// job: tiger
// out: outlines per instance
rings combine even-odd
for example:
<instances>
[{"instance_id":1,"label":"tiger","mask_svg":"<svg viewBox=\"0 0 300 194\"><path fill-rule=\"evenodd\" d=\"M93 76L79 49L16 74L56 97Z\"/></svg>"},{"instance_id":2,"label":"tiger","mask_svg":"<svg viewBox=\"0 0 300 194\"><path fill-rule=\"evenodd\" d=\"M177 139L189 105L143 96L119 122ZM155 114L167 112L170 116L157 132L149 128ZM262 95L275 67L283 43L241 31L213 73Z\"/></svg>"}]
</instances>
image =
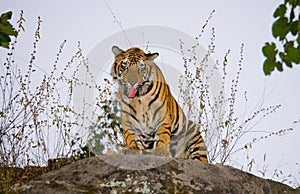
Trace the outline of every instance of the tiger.
<instances>
[{"instance_id":1,"label":"tiger","mask_svg":"<svg viewBox=\"0 0 300 194\"><path fill-rule=\"evenodd\" d=\"M130 48L125 51L116 46L112 46L112 51L115 59L111 68L111 74L112 78L118 87L116 94L119 99L121 114L121 121L123 137L124 138L125 150L132 150L140 154L145 153L170 157L199 160L204 162L208 162L207 151L205 143L200 132L199 125L187 119L182 109L175 99L172 95L169 87L159 67L155 64L154 59L158 57L160 53L145 53L142 49L135 47Z\"/></svg>"}]
</instances>

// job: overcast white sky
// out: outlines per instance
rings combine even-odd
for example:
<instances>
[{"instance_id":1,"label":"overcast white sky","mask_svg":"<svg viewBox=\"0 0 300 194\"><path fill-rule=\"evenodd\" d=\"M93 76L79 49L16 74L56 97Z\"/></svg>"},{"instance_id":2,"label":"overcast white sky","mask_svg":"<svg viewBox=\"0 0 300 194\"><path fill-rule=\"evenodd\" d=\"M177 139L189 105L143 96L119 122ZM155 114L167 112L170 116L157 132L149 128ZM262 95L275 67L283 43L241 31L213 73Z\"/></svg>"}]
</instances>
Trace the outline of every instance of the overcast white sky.
<instances>
[{"instance_id":1,"label":"overcast white sky","mask_svg":"<svg viewBox=\"0 0 300 194\"><path fill-rule=\"evenodd\" d=\"M267 92L273 91L264 100L266 105L274 105L281 104L282 108L257 125L255 130L274 130L286 128L293 126L293 122L300 119L300 103L299 80L300 67L296 66L292 69L285 68L283 73L274 72L271 77L266 78L262 72L263 56L260 50L266 41L273 41L271 34L271 26L274 20L272 16L275 9L283 0L266 0L262 1L256 0L201 1L197 0L180 1L170 0L154 0L150 1L132 0L128 1L106 0L124 28L146 25L160 25L174 28L187 33L193 37L199 34L202 26L212 10L216 11L208 27L214 27L216 32L216 59L221 60L228 49L231 49L231 63L233 70L238 62L241 43L245 43L243 69L239 89L241 95L247 90L250 110L263 98L262 93L265 87ZM13 23L17 20L19 11L24 9L24 16L26 20L25 27L26 32L22 34L16 56L28 61L38 15L42 18L41 40L39 44L39 50L36 63L40 68L47 70L54 60L59 46L63 40L67 40L68 44L65 55L70 57L79 40L84 51L87 55L98 43L115 32L121 31L103 0L77 1L71 0L63 1L57 0L47 1L29 0L25 1L11 0L0 0L0 13L10 10L14 12ZM299 151L300 145L300 126L296 125L294 131L285 136L270 138L266 141L257 143L251 151L252 155L256 160L256 164L261 168L265 165L269 165L270 172L280 166L287 173L292 173L300 184L300 155ZM267 163L262 162L264 153L267 153ZM244 107L238 107L238 111L242 112ZM1 54L6 51L4 49L0 49Z\"/></svg>"}]
</instances>

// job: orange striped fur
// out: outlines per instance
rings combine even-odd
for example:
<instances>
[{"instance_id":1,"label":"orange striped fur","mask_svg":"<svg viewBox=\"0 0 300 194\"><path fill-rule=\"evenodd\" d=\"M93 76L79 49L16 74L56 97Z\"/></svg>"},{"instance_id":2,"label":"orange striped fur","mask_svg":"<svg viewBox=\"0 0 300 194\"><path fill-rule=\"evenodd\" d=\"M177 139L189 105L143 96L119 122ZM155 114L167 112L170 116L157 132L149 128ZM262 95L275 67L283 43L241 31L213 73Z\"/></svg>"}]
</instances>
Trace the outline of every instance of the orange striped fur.
<instances>
[{"instance_id":1,"label":"orange striped fur","mask_svg":"<svg viewBox=\"0 0 300 194\"><path fill-rule=\"evenodd\" d=\"M208 161L205 143L200 133L199 126L187 119L183 111L172 95L163 75L159 67L155 64L154 60L158 55L158 53L144 53L144 51L138 48L131 48L125 51L115 46L112 49L115 56L115 60L111 70L112 78L119 84L118 95L120 101L122 125L126 149L142 153L148 153L167 156L200 160L206 162Z\"/></svg>"}]
</instances>

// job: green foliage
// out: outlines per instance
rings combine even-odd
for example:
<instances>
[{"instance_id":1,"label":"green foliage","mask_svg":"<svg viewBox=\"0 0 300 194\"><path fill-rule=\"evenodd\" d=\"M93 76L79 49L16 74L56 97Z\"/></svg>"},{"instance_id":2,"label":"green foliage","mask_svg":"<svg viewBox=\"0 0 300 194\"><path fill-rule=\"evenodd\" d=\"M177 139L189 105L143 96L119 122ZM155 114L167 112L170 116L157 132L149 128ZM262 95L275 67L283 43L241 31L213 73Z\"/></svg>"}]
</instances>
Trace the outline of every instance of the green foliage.
<instances>
[{"instance_id":1,"label":"green foliage","mask_svg":"<svg viewBox=\"0 0 300 194\"><path fill-rule=\"evenodd\" d=\"M263 70L265 75L269 75L276 69L281 72L283 71L283 64L291 68L293 67L293 64L300 64L300 38L299 34L300 30L300 24L299 20L300 16L299 10L300 6L300 0L285 0L285 2L278 6L273 15L276 20L272 26L272 34L274 38L279 40L282 44L283 49L279 49L274 42L266 42L262 50L263 53L266 58L263 65Z\"/></svg>"},{"instance_id":2,"label":"green foliage","mask_svg":"<svg viewBox=\"0 0 300 194\"><path fill-rule=\"evenodd\" d=\"M5 48L9 48L9 44L11 41L10 35L15 37L19 34L18 33L14 28L10 22L7 20L10 20L12 15L12 13L10 10L9 12L3 13L0 17L0 46Z\"/></svg>"},{"instance_id":3,"label":"green foliage","mask_svg":"<svg viewBox=\"0 0 300 194\"><path fill-rule=\"evenodd\" d=\"M95 155L90 149L87 145L83 146L80 146L80 149L76 150L74 150L72 155L76 160L80 160L85 158L89 158L90 157L95 156Z\"/></svg>"},{"instance_id":4,"label":"green foliage","mask_svg":"<svg viewBox=\"0 0 300 194\"><path fill-rule=\"evenodd\" d=\"M99 94L97 99L95 115L98 115L97 121L90 126L89 136L88 141L88 145L91 150L97 155L105 154L108 151L119 150L124 146L123 137L122 139L123 130L121 124L120 111L117 100L115 98L114 93L112 89L114 88L114 84L108 80L109 79L104 78L104 84L98 88Z\"/></svg>"}]
</instances>

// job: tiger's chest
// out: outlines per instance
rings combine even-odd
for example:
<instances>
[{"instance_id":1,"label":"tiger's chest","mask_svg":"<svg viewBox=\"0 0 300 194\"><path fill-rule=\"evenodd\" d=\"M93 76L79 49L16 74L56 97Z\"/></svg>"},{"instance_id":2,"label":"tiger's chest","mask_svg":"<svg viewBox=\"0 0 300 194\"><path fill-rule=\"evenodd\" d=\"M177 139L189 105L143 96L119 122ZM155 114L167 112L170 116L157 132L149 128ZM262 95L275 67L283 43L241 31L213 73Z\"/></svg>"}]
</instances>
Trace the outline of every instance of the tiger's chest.
<instances>
[{"instance_id":1,"label":"tiger's chest","mask_svg":"<svg viewBox=\"0 0 300 194\"><path fill-rule=\"evenodd\" d=\"M152 103L150 107L149 104L150 100L146 98L141 98L137 99L120 102L122 113L122 125L126 125L127 126L133 130L138 134L144 137L149 139L154 138L155 134L157 130L163 123L162 121L165 116L166 112L165 108L163 107L158 108L160 103L158 102Z\"/></svg>"}]
</instances>

